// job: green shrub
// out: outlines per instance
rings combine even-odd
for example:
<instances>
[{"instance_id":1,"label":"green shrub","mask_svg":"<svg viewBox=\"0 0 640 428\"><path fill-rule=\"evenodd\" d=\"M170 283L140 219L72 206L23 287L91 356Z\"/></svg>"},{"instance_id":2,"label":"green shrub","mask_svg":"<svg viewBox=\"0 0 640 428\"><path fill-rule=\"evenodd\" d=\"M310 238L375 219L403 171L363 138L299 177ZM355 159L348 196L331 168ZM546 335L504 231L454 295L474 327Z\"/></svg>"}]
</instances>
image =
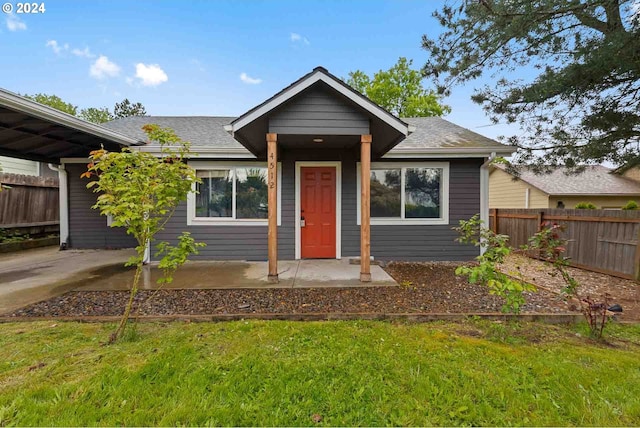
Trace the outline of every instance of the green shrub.
<instances>
[{"instance_id":1,"label":"green shrub","mask_svg":"<svg viewBox=\"0 0 640 428\"><path fill-rule=\"evenodd\" d=\"M627 202L627 204L622 207L622 210L638 210L639 208L638 203L635 201L631 200Z\"/></svg>"},{"instance_id":2,"label":"green shrub","mask_svg":"<svg viewBox=\"0 0 640 428\"><path fill-rule=\"evenodd\" d=\"M8 230L0 227L0 243L12 243L21 242L30 239L29 234L21 234L17 232Z\"/></svg>"},{"instance_id":3,"label":"green shrub","mask_svg":"<svg viewBox=\"0 0 640 428\"><path fill-rule=\"evenodd\" d=\"M576 203L575 209L597 209L597 208L593 203L589 202L581 202L577 204Z\"/></svg>"},{"instance_id":4,"label":"green shrub","mask_svg":"<svg viewBox=\"0 0 640 428\"><path fill-rule=\"evenodd\" d=\"M456 268L455 275L465 275L471 284L479 283L489 288L489 293L503 298L505 302L502 308L502 312L520 313L521 307L526 303L522 293L536 291L536 287L527 282L518 280L500 271L496 265L502 264L504 260L512 251L508 244L508 236L497 234L483 226L483 222L477 214L468 220L460 220L459 227L454 228L460 235L455 241L467 244L472 244L485 250L477 259L478 265L470 266L464 265Z\"/></svg>"}]
</instances>

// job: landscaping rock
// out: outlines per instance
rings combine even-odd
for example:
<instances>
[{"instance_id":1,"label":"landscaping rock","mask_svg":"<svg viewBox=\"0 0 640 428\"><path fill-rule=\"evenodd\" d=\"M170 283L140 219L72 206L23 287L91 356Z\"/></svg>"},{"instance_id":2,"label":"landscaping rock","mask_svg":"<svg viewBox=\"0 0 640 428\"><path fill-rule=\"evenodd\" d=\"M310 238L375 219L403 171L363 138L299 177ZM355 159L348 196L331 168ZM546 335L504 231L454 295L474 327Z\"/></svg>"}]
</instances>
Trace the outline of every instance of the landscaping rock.
<instances>
[{"instance_id":1,"label":"landscaping rock","mask_svg":"<svg viewBox=\"0 0 640 428\"><path fill-rule=\"evenodd\" d=\"M621 305L619 304L614 304L608 308L608 311L619 313L623 312L623 309Z\"/></svg>"},{"instance_id":2,"label":"landscaping rock","mask_svg":"<svg viewBox=\"0 0 640 428\"><path fill-rule=\"evenodd\" d=\"M489 294L487 288L481 285L468 283L464 278L456 276L454 272L457 263L405 263L391 262L385 269L398 283L408 285L392 287L306 288L242 289L223 289L141 290L135 298L133 315L195 315L253 313L276 314L370 313L377 314L402 313L500 313L503 302L500 298ZM129 291L73 291L63 295L25 307L10 315L15 317L64 316L117 316L122 315ZM569 313L566 303L554 293L541 290L537 293L526 293L527 304L522 308L522 312Z\"/></svg>"}]
</instances>

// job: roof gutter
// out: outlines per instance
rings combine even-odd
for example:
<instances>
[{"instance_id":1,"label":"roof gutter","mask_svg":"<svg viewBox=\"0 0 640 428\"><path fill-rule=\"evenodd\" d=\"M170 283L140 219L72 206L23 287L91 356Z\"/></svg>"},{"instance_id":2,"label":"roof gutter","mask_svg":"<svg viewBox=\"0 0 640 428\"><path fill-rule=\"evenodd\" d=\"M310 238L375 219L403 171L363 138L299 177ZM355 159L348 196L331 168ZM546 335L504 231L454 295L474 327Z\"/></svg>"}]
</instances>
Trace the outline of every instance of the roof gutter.
<instances>
[{"instance_id":1,"label":"roof gutter","mask_svg":"<svg viewBox=\"0 0 640 428\"><path fill-rule=\"evenodd\" d=\"M88 122L48 106L43 105L1 88L0 89L0 105L15 111L26 114L76 130L126 146L132 146L144 144L143 141L115 132L99 125Z\"/></svg>"},{"instance_id":2,"label":"roof gutter","mask_svg":"<svg viewBox=\"0 0 640 428\"><path fill-rule=\"evenodd\" d=\"M516 149L505 145L504 148L498 147L450 147L428 148L418 148L396 149L392 149L382 157L384 158L414 158L437 157L481 157L510 156L517 150Z\"/></svg>"},{"instance_id":3,"label":"roof gutter","mask_svg":"<svg viewBox=\"0 0 640 428\"><path fill-rule=\"evenodd\" d=\"M406 154L421 153L478 153L490 155L491 153L500 154L511 154L517 151L517 149L511 146L493 147L437 147L427 148L429 147L421 148L400 148L392 149L390 153Z\"/></svg>"},{"instance_id":4,"label":"roof gutter","mask_svg":"<svg viewBox=\"0 0 640 428\"><path fill-rule=\"evenodd\" d=\"M553 197L595 197L593 196L601 197L599 196L606 197L612 196L615 197L635 197L640 196L640 192L630 193L599 193L595 192L591 193L555 193L543 192Z\"/></svg>"},{"instance_id":5,"label":"roof gutter","mask_svg":"<svg viewBox=\"0 0 640 428\"><path fill-rule=\"evenodd\" d=\"M212 147L192 147L192 153L189 157L193 159L199 156L207 157L232 158L238 158L255 159L256 156L243 147L228 148ZM134 149L142 152L146 152L154 154L161 154L163 149L158 145L147 145L135 147Z\"/></svg>"}]
</instances>

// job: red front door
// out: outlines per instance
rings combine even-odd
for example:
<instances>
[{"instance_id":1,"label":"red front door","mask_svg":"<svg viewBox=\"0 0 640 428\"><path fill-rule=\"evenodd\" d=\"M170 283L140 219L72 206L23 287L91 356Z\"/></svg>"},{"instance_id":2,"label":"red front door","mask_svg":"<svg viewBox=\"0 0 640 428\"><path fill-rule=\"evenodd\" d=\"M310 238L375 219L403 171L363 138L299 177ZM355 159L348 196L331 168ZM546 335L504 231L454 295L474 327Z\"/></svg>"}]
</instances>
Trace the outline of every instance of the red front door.
<instances>
[{"instance_id":1,"label":"red front door","mask_svg":"<svg viewBox=\"0 0 640 428\"><path fill-rule=\"evenodd\" d=\"M301 257L306 258L336 258L336 167L301 167Z\"/></svg>"}]
</instances>

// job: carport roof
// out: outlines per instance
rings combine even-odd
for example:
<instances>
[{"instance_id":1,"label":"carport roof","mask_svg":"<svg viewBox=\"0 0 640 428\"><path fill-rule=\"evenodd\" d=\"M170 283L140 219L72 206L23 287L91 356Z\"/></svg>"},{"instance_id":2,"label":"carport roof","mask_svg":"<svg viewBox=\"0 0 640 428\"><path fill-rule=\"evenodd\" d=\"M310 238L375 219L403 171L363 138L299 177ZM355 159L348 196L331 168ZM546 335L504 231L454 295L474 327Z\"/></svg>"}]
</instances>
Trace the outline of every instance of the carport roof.
<instances>
[{"instance_id":1,"label":"carport roof","mask_svg":"<svg viewBox=\"0 0 640 428\"><path fill-rule=\"evenodd\" d=\"M87 157L90 151L97 149L103 146L108 150L118 150L122 147L143 144L143 141L83 120L50 107L38 103L6 90L0 88L0 155L45 162L58 163L62 157Z\"/></svg>"}]
</instances>

